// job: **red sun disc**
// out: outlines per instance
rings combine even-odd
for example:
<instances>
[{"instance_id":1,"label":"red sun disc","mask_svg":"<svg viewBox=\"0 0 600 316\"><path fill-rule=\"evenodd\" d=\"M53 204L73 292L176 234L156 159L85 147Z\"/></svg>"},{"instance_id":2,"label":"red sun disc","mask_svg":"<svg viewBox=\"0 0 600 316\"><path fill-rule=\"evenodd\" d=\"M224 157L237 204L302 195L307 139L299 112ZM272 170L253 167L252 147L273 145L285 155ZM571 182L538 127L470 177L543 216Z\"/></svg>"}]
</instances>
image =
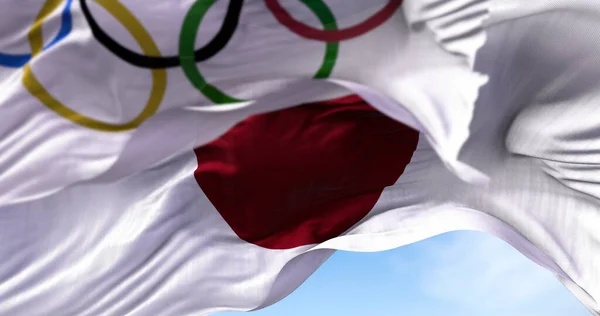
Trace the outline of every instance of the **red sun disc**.
<instances>
[{"instance_id":1,"label":"red sun disc","mask_svg":"<svg viewBox=\"0 0 600 316\"><path fill-rule=\"evenodd\" d=\"M373 208L385 188L395 183L410 161L418 140L418 132L384 115L356 96L331 101L304 105L250 117L235 126L219 138L195 151L198 161L195 177L202 190L224 219L241 240L269 249L288 249L322 242L340 235L362 220Z\"/></svg>"}]
</instances>

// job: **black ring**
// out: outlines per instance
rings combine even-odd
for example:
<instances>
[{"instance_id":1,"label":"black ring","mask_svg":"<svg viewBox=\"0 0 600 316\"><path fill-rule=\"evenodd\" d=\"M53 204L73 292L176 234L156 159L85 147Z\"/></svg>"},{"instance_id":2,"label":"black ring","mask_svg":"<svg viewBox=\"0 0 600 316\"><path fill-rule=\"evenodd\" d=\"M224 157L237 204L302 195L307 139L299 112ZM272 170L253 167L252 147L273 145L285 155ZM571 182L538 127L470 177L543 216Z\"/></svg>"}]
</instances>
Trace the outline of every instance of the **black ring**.
<instances>
[{"instance_id":1,"label":"black ring","mask_svg":"<svg viewBox=\"0 0 600 316\"><path fill-rule=\"evenodd\" d=\"M159 57L143 55L130 50L120 44L114 40L105 32L101 28L95 20L92 15L87 4L87 0L80 0L81 9L90 27L95 38L111 52L126 62L139 67L153 69L178 67L180 64L179 56L169 56ZM194 60L197 62L205 61L213 57L225 47L232 37L239 23L240 14L243 6L243 0L230 0L226 15L219 31L212 40L203 47L194 51Z\"/></svg>"}]
</instances>

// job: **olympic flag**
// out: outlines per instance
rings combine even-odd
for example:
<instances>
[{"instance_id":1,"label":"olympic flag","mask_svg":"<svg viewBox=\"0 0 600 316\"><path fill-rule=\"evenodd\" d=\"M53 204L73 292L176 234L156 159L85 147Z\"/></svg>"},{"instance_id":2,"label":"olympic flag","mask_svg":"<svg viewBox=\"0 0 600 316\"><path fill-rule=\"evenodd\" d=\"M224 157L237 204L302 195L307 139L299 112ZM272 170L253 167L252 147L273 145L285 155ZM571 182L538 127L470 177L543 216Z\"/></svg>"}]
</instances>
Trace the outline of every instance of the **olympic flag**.
<instances>
[{"instance_id":1,"label":"olympic flag","mask_svg":"<svg viewBox=\"0 0 600 316\"><path fill-rule=\"evenodd\" d=\"M373 252L393 248L448 231L466 229L482 231L499 237L557 276L592 313L600 316L600 115L596 106L600 100L600 32L589 32L600 27L600 2L587 0L368 0L228 0L6 0L0 2L0 315L202 315L224 310L251 310L269 305L288 295L337 249Z\"/></svg>"}]
</instances>

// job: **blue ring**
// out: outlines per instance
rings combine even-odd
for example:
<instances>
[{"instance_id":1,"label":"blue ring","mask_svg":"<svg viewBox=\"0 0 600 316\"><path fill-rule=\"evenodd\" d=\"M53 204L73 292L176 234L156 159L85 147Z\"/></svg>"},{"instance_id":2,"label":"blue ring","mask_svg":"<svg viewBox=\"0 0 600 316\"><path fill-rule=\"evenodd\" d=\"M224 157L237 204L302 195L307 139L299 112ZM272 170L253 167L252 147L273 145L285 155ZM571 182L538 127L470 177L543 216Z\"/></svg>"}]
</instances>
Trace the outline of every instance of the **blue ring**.
<instances>
[{"instance_id":1,"label":"blue ring","mask_svg":"<svg viewBox=\"0 0 600 316\"><path fill-rule=\"evenodd\" d=\"M71 32L72 28L72 17L70 9L73 0L67 0L65 7L62 12L61 17L61 26L56 36L48 45L44 47L44 51L45 50L53 46L63 39ZM3 66L13 68L18 68L22 67L26 64L31 60L31 54L5 54L0 52L0 65Z\"/></svg>"}]
</instances>

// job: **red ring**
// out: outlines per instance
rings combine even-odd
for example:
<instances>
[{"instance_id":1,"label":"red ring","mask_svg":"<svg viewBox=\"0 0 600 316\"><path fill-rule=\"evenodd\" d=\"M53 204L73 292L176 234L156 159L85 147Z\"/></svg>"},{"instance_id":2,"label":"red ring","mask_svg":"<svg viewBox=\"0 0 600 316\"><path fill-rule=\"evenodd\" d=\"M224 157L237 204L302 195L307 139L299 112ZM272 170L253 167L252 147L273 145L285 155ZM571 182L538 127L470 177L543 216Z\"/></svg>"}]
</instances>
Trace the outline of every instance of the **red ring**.
<instances>
[{"instance_id":1,"label":"red ring","mask_svg":"<svg viewBox=\"0 0 600 316\"><path fill-rule=\"evenodd\" d=\"M264 0L267 7L278 21L280 23L296 34L304 38L328 42L335 42L347 40L364 34L376 28L388 20L402 4L403 0L389 0L388 4L374 15L363 22L359 24L345 29L333 30L321 30L307 25L294 19L281 5L278 0Z\"/></svg>"}]
</instances>

